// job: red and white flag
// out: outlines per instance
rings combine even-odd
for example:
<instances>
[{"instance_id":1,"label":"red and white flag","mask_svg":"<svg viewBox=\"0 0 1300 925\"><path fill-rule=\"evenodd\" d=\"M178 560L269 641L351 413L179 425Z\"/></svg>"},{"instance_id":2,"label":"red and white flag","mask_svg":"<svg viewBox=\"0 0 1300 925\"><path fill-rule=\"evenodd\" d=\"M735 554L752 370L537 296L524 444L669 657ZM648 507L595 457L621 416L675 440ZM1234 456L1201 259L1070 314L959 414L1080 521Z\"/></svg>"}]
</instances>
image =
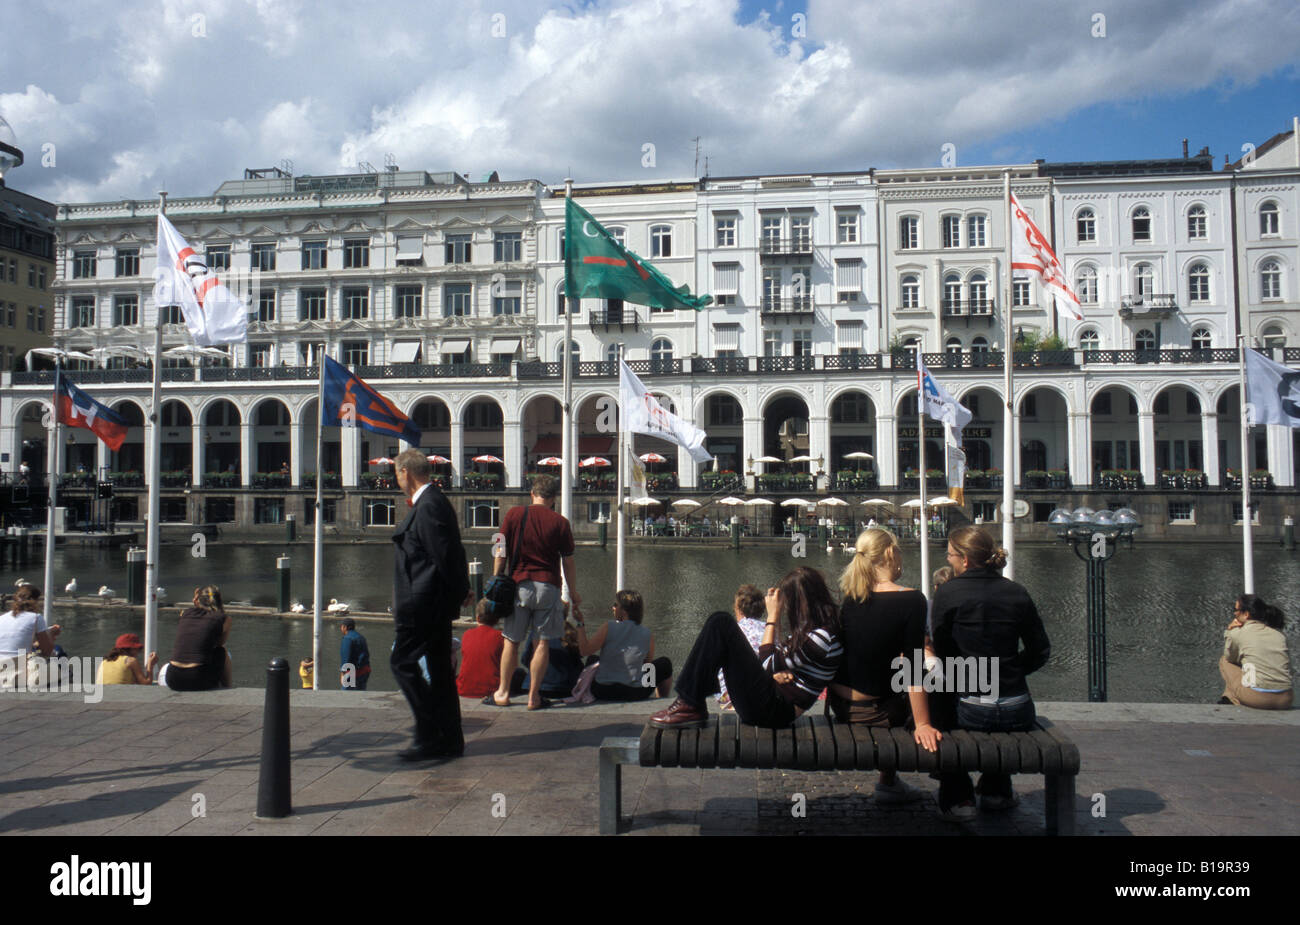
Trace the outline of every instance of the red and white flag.
<instances>
[{"instance_id":1,"label":"red and white flag","mask_svg":"<svg viewBox=\"0 0 1300 925\"><path fill-rule=\"evenodd\" d=\"M1044 287L1053 293L1057 310L1063 315L1077 321L1083 320L1079 299L1067 282L1062 266L1046 239L1019 203L1016 197L1011 195L1011 209L1013 222L1011 267L1013 276L1036 275Z\"/></svg>"},{"instance_id":2,"label":"red and white flag","mask_svg":"<svg viewBox=\"0 0 1300 925\"><path fill-rule=\"evenodd\" d=\"M158 215L157 264L155 278L154 297L156 306L177 305L181 307L186 325L196 343L205 346L227 343L245 342L246 338L248 306L227 288L177 231L163 213Z\"/></svg>"}]
</instances>

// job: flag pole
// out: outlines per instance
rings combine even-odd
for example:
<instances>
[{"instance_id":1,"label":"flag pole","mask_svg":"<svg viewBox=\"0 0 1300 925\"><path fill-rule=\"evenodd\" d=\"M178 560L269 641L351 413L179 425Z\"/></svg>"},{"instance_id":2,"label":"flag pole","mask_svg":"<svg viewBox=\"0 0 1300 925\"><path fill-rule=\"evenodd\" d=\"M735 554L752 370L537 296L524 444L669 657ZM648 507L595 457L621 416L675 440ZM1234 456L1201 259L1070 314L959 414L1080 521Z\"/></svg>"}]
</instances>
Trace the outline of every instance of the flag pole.
<instances>
[{"instance_id":1,"label":"flag pole","mask_svg":"<svg viewBox=\"0 0 1300 925\"><path fill-rule=\"evenodd\" d=\"M927 505L927 476L925 454L925 440L924 427L925 411L924 386L922 370L924 366L922 354L922 343L918 340L916 347L916 359L918 394L917 416L918 420L919 482L919 501L921 570L920 585L922 594L928 598L930 594L930 560L928 536Z\"/></svg>"},{"instance_id":2,"label":"flag pole","mask_svg":"<svg viewBox=\"0 0 1300 925\"><path fill-rule=\"evenodd\" d=\"M1003 572L1006 578L1014 580L1014 542L1015 450L1013 384L1012 303L1013 296L1012 257L1011 173L1008 169L1004 173L1004 200L1006 255L1006 273L1003 291L1004 363L1004 388L1005 392L1003 454L1002 544L1007 556L1007 564Z\"/></svg>"},{"instance_id":3,"label":"flag pole","mask_svg":"<svg viewBox=\"0 0 1300 925\"><path fill-rule=\"evenodd\" d=\"M565 293L562 297L564 304L564 329L562 351L562 418L563 426L561 452L562 470L561 501L561 514L572 523L572 486L574 469L571 408L572 400L572 371L571 367L572 317L573 306L568 297L572 284L566 262L566 274ZM565 178L566 213L567 217L567 201L572 195L572 178ZM566 239L566 250L576 244Z\"/></svg>"},{"instance_id":4,"label":"flag pole","mask_svg":"<svg viewBox=\"0 0 1300 925\"><path fill-rule=\"evenodd\" d=\"M43 593L45 597L44 615L47 627L53 624L54 616L53 606L54 592L54 559L55 547L58 464L61 432L59 414L59 397L61 368L58 356L55 356L55 380L51 418L51 437L48 455L48 485L47 496L48 500L46 550L43 584Z\"/></svg>"},{"instance_id":5,"label":"flag pole","mask_svg":"<svg viewBox=\"0 0 1300 925\"><path fill-rule=\"evenodd\" d=\"M618 453L615 512L617 517L616 536L615 594L624 588L625 570L625 539L626 533L624 499L625 487L627 483L625 472L627 450L626 445L626 431L621 399L621 387L620 390L617 449ZM617 353L620 384L622 380L622 367L624 360L624 345L620 342L617 346Z\"/></svg>"},{"instance_id":6,"label":"flag pole","mask_svg":"<svg viewBox=\"0 0 1300 925\"><path fill-rule=\"evenodd\" d=\"M153 368L150 440L147 450L148 517L146 531L146 576L144 652L149 653L157 650L157 620L158 606L157 589L159 584L158 565L160 534L161 379L162 333L162 306L155 300L154 347L152 361ZM165 215L167 191L159 191L159 216Z\"/></svg>"},{"instance_id":7,"label":"flag pole","mask_svg":"<svg viewBox=\"0 0 1300 925\"><path fill-rule=\"evenodd\" d=\"M1249 349L1244 335L1238 334L1239 356L1239 387L1241 404L1240 421L1240 436L1241 454L1240 473L1242 493L1243 589L1246 594L1255 594L1255 581L1253 559L1253 533L1250 494L1250 482L1248 465L1250 416L1247 403L1246 350Z\"/></svg>"},{"instance_id":8,"label":"flag pole","mask_svg":"<svg viewBox=\"0 0 1300 925\"><path fill-rule=\"evenodd\" d=\"M321 639L322 623L321 608L323 592L323 506L322 497L323 475L323 439L324 365L323 359L324 345L317 345L317 361L319 369L317 421L315 497L314 506L315 513L313 539L313 632L312 654L313 662L313 690L318 690L321 671Z\"/></svg>"}]
</instances>

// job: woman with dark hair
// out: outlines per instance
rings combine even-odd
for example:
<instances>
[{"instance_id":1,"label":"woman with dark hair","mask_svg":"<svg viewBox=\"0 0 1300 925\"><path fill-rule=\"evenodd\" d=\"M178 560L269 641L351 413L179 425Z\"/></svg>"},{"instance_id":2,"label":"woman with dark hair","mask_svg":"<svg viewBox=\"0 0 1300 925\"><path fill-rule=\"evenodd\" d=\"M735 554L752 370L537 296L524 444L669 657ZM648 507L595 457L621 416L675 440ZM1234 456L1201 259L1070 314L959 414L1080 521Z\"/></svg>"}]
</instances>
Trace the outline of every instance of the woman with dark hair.
<instances>
[{"instance_id":1,"label":"woman with dark hair","mask_svg":"<svg viewBox=\"0 0 1300 925\"><path fill-rule=\"evenodd\" d=\"M670 688L672 669L670 660L665 657L655 658L653 633L642 625L644 601L637 591L621 590L616 593L613 607L614 619L607 622L590 640L586 635L584 622L576 622L580 656L585 657L599 653L599 666L590 688L592 696L601 700L626 702L648 699L652 696L665 696ZM654 671L648 676L644 668L651 665Z\"/></svg>"},{"instance_id":2,"label":"woman with dark hair","mask_svg":"<svg viewBox=\"0 0 1300 925\"><path fill-rule=\"evenodd\" d=\"M97 684L135 684L148 685L153 683L153 670L157 661L157 652L150 653L142 666L140 658L143 654L143 644L136 633L126 633L117 637L113 647L101 663Z\"/></svg>"},{"instance_id":3,"label":"woman with dark hair","mask_svg":"<svg viewBox=\"0 0 1300 925\"><path fill-rule=\"evenodd\" d=\"M922 688L908 686L906 693L896 682L898 658L903 657L905 667L924 660L927 602L920 592L895 583L902 573L901 555L896 538L886 530L875 528L860 533L855 544L855 554L841 576L844 657L828 693L828 703L838 721L878 727L908 727L915 718L914 737L917 744L932 752L943 736L931 725L927 696ZM922 793L899 779L895 771L881 771L873 794L878 803L906 803L919 799ZM904 678L914 676L911 668L904 667Z\"/></svg>"},{"instance_id":4,"label":"woman with dark hair","mask_svg":"<svg viewBox=\"0 0 1300 925\"><path fill-rule=\"evenodd\" d=\"M1234 618L1224 633L1225 645L1218 667L1226 687L1219 703L1242 705L1259 709L1289 709L1293 701L1293 690L1288 649L1283 630L1286 619L1279 608L1267 604L1255 594L1244 594L1234 604Z\"/></svg>"},{"instance_id":5,"label":"woman with dark hair","mask_svg":"<svg viewBox=\"0 0 1300 925\"><path fill-rule=\"evenodd\" d=\"M838 668L842 655L839 611L820 572L801 566L788 574L765 595L766 621L759 652L755 654L732 615L720 610L709 616L682 668L676 687L678 698L670 707L651 716L650 723L659 728L689 728L702 726L708 721L706 697L719 691L718 674L720 668L725 678L733 706L742 722L767 728L784 728L814 705ZM787 616L791 631L783 643L776 642L782 613Z\"/></svg>"},{"instance_id":6,"label":"woman with dark hair","mask_svg":"<svg viewBox=\"0 0 1300 925\"><path fill-rule=\"evenodd\" d=\"M182 691L200 691L233 686L231 660L225 647L231 628L231 618L224 613L220 589L210 585L195 589L192 607L182 613L179 621L171 660L160 675L159 683L173 690Z\"/></svg>"},{"instance_id":7,"label":"woman with dark hair","mask_svg":"<svg viewBox=\"0 0 1300 925\"><path fill-rule=\"evenodd\" d=\"M1037 718L1025 677L1045 664L1050 654L1050 644L1037 609L1024 587L1000 576L1006 564L1006 551L996 546L991 536L979 527L966 526L949 533L947 559L954 577L935 590L932 606L932 633L937 658L975 658L983 670L975 674L990 679L990 691L944 691L932 698L940 729L955 727L985 732L1031 730ZM972 821L976 815L975 792L967 772L940 773L939 808L942 819L956 822ZM978 785L982 809L992 811L1009 809L1018 803L1009 774L984 773ZM996 686L992 686L992 668L997 667Z\"/></svg>"}]
</instances>

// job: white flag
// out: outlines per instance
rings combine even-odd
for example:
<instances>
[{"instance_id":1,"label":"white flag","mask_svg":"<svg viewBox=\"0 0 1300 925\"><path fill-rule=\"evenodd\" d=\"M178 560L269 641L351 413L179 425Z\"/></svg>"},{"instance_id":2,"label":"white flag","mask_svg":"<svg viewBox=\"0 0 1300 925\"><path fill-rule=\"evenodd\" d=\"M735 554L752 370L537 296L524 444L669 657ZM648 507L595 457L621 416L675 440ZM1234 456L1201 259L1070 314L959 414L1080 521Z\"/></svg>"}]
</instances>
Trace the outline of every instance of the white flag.
<instances>
[{"instance_id":1,"label":"white flag","mask_svg":"<svg viewBox=\"0 0 1300 925\"><path fill-rule=\"evenodd\" d=\"M645 466L636 455L630 441L628 439L626 451L628 456L630 476L629 480L632 498L643 498L648 495L646 471Z\"/></svg>"},{"instance_id":2,"label":"white flag","mask_svg":"<svg viewBox=\"0 0 1300 925\"><path fill-rule=\"evenodd\" d=\"M1012 224L1012 248L1011 267L1013 276L1037 276L1042 284L1053 296L1059 313L1076 321L1083 321L1079 300L1067 282L1062 266L1044 236L1012 194L1011 198Z\"/></svg>"},{"instance_id":3,"label":"white flag","mask_svg":"<svg viewBox=\"0 0 1300 925\"><path fill-rule=\"evenodd\" d=\"M158 218L157 265L155 272L154 300L157 306L177 305L181 307L186 325L196 343L203 346L246 341L248 306L227 288L188 244L161 211Z\"/></svg>"},{"instance_id":4,"label":"white flag","mask_svg":"<svg viewBox=\"0 0 1300 925\"><path fill-rule=\"evenodd\" d=\"M1292 370L1265 357L1253 349L1245 348L1247 387L1247 423L1251 425L1275 424L1293 428L1300 427L1300 371Z\"/></svg>"},{"instance_id":5,"label":"white flag","mask_svg":"<svg viewBox=\"0 0 1300 925\"><path fill-rule=\"evenodd\" d=\"M663 408L624 361L620 361L620 403L623 428L629 432L652 435L676 444L684 448L694 461L707 462L713 458L703 445L706 435L704 431Z\"/></svg>"},{"instance_id":6,"label":"white flag","mask_svg":"<svg viewBox=\"0 0 1300 925\"><path fill-rule=\"evenodd\" d=\"M959 435L961 430L972 418L971 412L959 403L937 383L926 367L918 350L917 356L918 372L918 412L925 413L935 420L942 422Z\"/></svg>"}]
</instances>

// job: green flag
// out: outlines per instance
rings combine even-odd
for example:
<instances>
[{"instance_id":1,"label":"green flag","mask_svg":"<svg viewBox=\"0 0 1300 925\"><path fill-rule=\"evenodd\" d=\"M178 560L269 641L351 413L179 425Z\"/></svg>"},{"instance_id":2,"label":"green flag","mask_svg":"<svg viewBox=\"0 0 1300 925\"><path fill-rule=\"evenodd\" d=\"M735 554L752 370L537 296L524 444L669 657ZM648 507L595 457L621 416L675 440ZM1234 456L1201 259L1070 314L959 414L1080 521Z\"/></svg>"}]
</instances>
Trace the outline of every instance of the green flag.
<instances>
[{"instance_id":1,"label":"green flag","mask_svg":"<svg viewBox=\"0 0 1300 925\"><path fill-rule=\"evenodd\" d=\"M710 295L692 296L687 286L675 287L664 274L623 247L584 209L571 198L567 198L565 251L566 297L574 299L589 297L622 299L629 302L667 309L702 309L713 301Z\"/></svg>"}]
</instances>

